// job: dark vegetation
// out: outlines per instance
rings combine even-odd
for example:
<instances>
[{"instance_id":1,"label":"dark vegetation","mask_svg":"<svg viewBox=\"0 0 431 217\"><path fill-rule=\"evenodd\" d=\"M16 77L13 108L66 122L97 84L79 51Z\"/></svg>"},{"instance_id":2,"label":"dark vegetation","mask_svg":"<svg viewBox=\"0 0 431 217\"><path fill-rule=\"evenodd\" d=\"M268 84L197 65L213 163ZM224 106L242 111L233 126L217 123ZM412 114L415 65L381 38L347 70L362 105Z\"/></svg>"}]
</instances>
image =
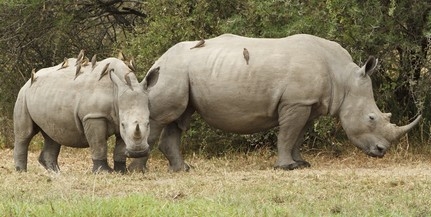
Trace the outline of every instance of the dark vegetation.
<instances>
[{"instance_id":1,"label":"dark vegetation","mask_svg":"<svg viewBox=\"0 0 431 217\"><path fill-rule=\"evenodd\" d=\"M152 0L145 1L129 0L0 0L0 147L9 148L13 147L13 122L12 118L13 106L20 87L29 79L32 67L38 69L60 63L64 57L76 56L80 49L85 49L89 55L98 54L99 59L115 55L121 50L137 59L139 76L143 77L146 71L158 57L170 47L180 41L212 37L225 33L231 33L254 37L283 37L298 33L308 33L336 41L348 50L356 63L361 64L371 55L379 58L379 69L373 75L375 100L383 112L392 112L392 122L399 124L405 124L418 113L422 113L424 118L419 127L409 134L409 142L425 146L430 144L431 114L430 106L431 58L429 54L431 45L431 3L427 0L410 1L378 0L361 1L357 0L330 0L324 1L276 0L270 1L248 0ZM185 135L185 149L211 155L223 154L226 150L241 151L249 151L261 146L273 146L276 140L275 130L252 135L242 135L228 134L209 127L196 115L191 128ZM306 136L305 148L309 150L320 149L338 150L340 144L347 141L339 123L336 119L326 117L318 120Z\"/></svg>"}]
</instances>

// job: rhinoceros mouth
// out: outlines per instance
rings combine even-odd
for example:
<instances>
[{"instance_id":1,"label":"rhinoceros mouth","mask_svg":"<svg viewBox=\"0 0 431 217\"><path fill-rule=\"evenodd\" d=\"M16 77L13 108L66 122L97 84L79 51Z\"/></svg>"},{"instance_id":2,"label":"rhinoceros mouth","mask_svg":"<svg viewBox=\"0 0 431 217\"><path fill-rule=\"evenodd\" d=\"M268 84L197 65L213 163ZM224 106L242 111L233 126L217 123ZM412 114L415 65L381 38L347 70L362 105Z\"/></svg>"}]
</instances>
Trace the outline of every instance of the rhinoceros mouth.
<instances>
[{"instance_id":1,"label":"rhinoceros mouth","mask_svg":"<svg viewBox=\"0 0 431 217\"><path fill-rule=\"evenodd\" d=\"M130 158L134 158L147 157L149 155L149 151L148 150L140 151L134 151L126 150L125 155L126 153L126 156Z\"/></svg>"},{"instance_id":2,"label":"rhinoceros mouth","mask_svg":"<svg viewBox=\"0 0 431 217\"><path fill-rule=\"evenodd\" d=\"M364 152L369 156L379 158L385 157L384 156L386 152L386 148L382 146L378 145L373 145L375 146L372 146L367 150Z\"/></svg>"}]
</instances>

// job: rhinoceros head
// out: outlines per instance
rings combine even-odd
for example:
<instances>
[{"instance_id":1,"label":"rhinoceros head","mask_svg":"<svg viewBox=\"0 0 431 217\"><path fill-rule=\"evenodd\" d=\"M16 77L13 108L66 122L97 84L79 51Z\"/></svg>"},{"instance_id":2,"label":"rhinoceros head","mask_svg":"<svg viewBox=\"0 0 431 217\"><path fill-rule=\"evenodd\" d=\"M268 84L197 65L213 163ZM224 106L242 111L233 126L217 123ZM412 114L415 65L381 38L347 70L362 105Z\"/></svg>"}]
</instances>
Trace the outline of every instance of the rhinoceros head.
<instances>
[{"instance_id":1,"label":"rhinoceros head","mask_svg":"<svg viewBox=\"0 0 431 217\"><path fill-rule=\"evenodd\" d=\"M398 126L390 123L390 113L382 113L377 106L374 99L370 76L376 67L378 61L371 56L362 68L357 67L354 73L352 73L345 83L346 89L343 102L340 108L340 119L343 127L347 135L353 144L364 151L367 154L374 157L383 157L390 145L395 142L419 122L421 116L419 115L414 121L407 125L403 126Z\"/></svg>"},{"instance_id":2,"label":"rhinoceros head","mask_svg":"<svg viewBox=\"0 0 431 217\"><path fill-rule=\"evenodd\" d=\"M118 114L119 127L121 136L126 145L126 155L129 157L142 157L148 155L150 149L147 141L149 134L150 128L148 91L147 90L148 86L154 85L154 83L158 80L153 77L158 77L158 74L154 76L147 76L143 82L139 83L135 75L132 71L130 71L124 75L124 81L119 78L114 72L109 73L112 81L113 81L115 87L116 103ZM131 69L128 65L123 70Z\"/></svg>"}]
</instances>

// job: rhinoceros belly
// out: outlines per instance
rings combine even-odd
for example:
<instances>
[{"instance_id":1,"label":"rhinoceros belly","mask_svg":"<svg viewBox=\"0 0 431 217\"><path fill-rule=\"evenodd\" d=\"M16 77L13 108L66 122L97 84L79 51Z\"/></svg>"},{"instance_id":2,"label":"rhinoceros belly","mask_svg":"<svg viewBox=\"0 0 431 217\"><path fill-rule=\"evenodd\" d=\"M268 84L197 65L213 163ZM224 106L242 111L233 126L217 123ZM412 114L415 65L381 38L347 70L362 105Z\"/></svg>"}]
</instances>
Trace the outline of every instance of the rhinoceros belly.
<instances>
[{"instance_id":1,"label":"rhinoceros belly","mask_svg":"<svg viewBox=\"0 0 431 217\"><path fill-rule=\"evenodd\" d=\"M33 120L38 127L51 138L55 141L62 145L73 147L88 147L88 143L83 132L82 127L78 124L72 110L71 112L65 105L65 107L58 106L55 110L52 110L53 107L48 107L52 109L43 111L36 109L29 109L30 114Z\"/></svg>"},{"instance_id":2,"label":"rhinoceros belly","mask_svg":"<svg viewBox=\"0 0 431 217\"><path fill-rule=\"evenodd\" d=\"M258 91L252 91L244 86L227 86L216 83L201 82L200 85L193 85L191 89L191 100L193 105L197 111L208 124L219 129L230 132L248 134L263 131L274 127L278 125L278 118L277 107L279 100L280 94L269 89Z\"/></svg>"},{"instance_id":3,"label":"rhinoceros belly","mask_svg":"<svg viewBox=\"0 0 431 217\"><path fill-rule=\"evenodd\" d=\"M41 87L39 88L35 88L27 93L27 107L31 118L38 127L51 138L62 145L74 147L88 147L88 143L83 132L82 126L76 113L78 97L75 93L66 89L53 88L55 87L45 88Z\"/></svg>"}]
</instances>

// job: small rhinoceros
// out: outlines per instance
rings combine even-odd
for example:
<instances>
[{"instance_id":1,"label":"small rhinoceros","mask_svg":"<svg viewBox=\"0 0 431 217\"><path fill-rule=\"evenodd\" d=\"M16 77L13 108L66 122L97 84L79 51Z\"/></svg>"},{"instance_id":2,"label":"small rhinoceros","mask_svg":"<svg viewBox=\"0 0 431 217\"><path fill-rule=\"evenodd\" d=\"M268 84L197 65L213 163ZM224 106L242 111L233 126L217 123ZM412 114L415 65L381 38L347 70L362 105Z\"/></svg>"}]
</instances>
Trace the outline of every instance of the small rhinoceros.
<instances>
[{"instance_id":1,"label":"small rhinoceros","mask_svg":"<svg viewBox=\"0 0 431 217\"><path fill-rule=\"evenodd\" d=\"M230 132L248 134L266 130L279 126L277 146L278 159L274 167L288 170L311 166L301 157L300 149L305 131L318 116L325 115L338 116L345 131L352 143L369 155L375 157L382 157L391 144L407 132L420 121L420 115L410 124L400 127L390 123L388 114L382 113L375 104L370 76L377 64L377 60L372 57L367 60L364 66L360 67L353 62L350 54L337 43L311 35L301 34L279 39L263 39L242 37L230 34L225 34L218 37L205 40L205 46L190 50L197 42L181 42L172 47L159 58L151 68L160 67L160 76L157 84L149 94L151 105L151 117L154 121L149 138L150 146L160 135L159 148L168 158L171 170L177 171L187 168L180 154L179 148L181 131L187 128L192 114L197 111L208 124L216 128ZM141 170L145 168L147 158L134 159L128 169Z\"/></svg>"},{"instance_id":2,"label":"small rhinoceros","mask_svg":"<svg viewBox=\"0 0 431 217\"><path fill-rule=\"evenodd\" d=\"M133 72L131 65L115 58L109 58L99 62L93 61L91 66L87 64L74 64L78 59L71 58L56 66L39 70L21 89L18 95L14 110L14 131L15 135L14 158L16 170L21 171L27 171L27 159L29 142L36 133L41 132L44 138L44 145L38 160L47 170L59 171L57 159L60 151L60 145L79 148L90 147L93 164L93 172L102 171L112 171L107 162L107 138L115 133L116 143L114 151L114 170L125 173L126 169L126 157L142 157L148 155L149 147L147 140L149 133L149 127L148 88L152 86L157 82L158 72L148 75L140 84Z\"/></svg>"}]
</instances>

